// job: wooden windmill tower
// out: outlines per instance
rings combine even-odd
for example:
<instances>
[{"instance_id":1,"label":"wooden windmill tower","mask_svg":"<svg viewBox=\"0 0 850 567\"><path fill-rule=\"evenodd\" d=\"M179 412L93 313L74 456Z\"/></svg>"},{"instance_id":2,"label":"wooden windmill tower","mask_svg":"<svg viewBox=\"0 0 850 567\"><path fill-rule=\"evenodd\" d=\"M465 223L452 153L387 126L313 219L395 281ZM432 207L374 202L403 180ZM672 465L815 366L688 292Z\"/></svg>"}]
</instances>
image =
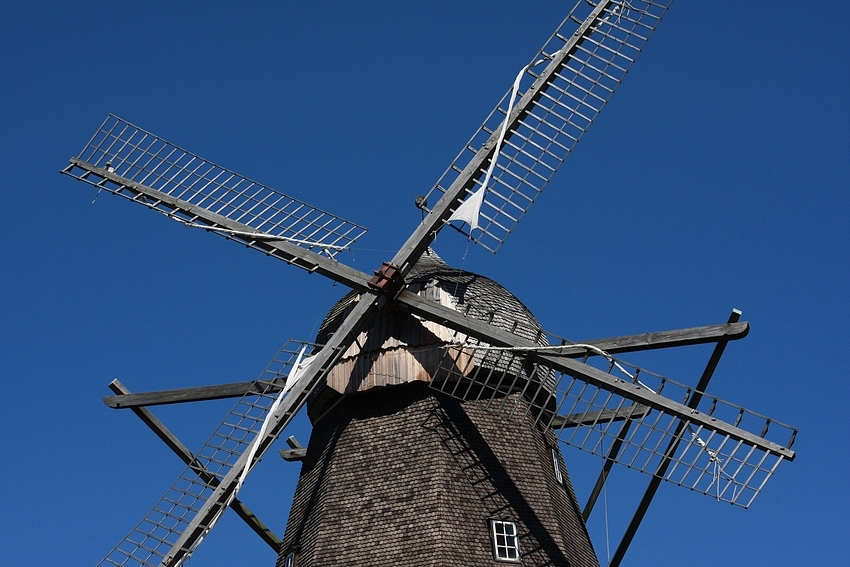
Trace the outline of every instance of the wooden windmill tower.
<instances>
[{"instance_id":1,"label":"wooden windmill tower","mask_svg":"<svg viewBox=\"0 0 850 567\"><path fill-rule=\"evenodd\" d=\"M504 563L531 565L597 565L584 523L613 462L653 474L650 486L611 564L619 564L659 482L664 479L746 508L782 460L792 460L795 430L703 393L727 342L747 335L736 311L725 324L577 343L546 333L520 301L492 280L447 266L428 246L447 224L495 253L615 90L662 17L669 2L581 1L576 5L432 189L416 203L427 215L393 257L369 276L334 259L366 232L363 228L209 162L111 114L63 173L144 205L190 227L203 228L350 287L353 291L333 307L313 343L288 342L256 381L133 395L116 381L108 405L133 409L186 463L188 467L157 504L104 560L101 565L180 565L230 507L279 553L279 565L470 565ZM315 428L306 450L291 438L284 458L304 461L286 533L281 541L237 497L246 477L305 404ZM240 399L200 452L190 453L145 406L226 397ZM698 384L688 387L613 358L616 353L715 342L715 351ZM560 451L563 443L600 455L605 461L596 488L584 508L577 502Z\"/></svg>"}]
</instances>

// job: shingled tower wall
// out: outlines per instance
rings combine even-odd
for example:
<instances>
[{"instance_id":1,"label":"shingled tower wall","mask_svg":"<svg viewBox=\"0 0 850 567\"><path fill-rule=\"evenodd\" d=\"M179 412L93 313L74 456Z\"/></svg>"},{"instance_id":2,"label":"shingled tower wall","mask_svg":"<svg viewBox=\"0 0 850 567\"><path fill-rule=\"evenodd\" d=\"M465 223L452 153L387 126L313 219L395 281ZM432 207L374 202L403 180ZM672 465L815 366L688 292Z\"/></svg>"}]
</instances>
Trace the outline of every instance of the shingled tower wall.
<instances>
[{"instance_id":1,"label":"shingled tower wall","mask_svg":"<svg viewBox=\"0 0 850 567\"><path fill-rule=\"evenodd\" d=\"M298 567L341 566L436 566L505 565L495 560L490 520L516 521L522 566L598 566L573 490L552 434L520 420L508 420L484 408L482 401L460 401L428 387L428 357L416 356L425 367L414 373L408 360L399 358L399 350L427 348L424 343L441 338L441 330L409 332L411 321L378 322L351 357L371 357L367 370L341 364L351 383L340 388L339 377L329 378L327 388L314 398L309 411L314 425L289 518L277 567L282 567L294 550ZM515 313L502 322L517 331L516 314L525 311L521 333L540 338L539 325L520 302L491 280L450 269L433 255L424 257L408 278L411 289L450 288L455 308L464 303L471 315L493 308ZM330 313L319 335L332 333L353 297L347 297ZM389 367L416 376L385 376ZM559 483L553 461L553 449L562 475ZM393 365L380 358L393 356ZM499 318L487 317L496 325Z\"/></svg>"}]
</instances>

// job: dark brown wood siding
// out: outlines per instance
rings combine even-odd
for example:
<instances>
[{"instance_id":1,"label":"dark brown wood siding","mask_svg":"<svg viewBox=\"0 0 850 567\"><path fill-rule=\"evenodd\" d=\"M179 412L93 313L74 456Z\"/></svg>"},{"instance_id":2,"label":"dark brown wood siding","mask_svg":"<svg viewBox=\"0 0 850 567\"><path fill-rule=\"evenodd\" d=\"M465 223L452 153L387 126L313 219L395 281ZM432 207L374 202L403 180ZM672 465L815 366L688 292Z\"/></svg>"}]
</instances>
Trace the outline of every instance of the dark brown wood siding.
<instances>
[{"instance_id":1,"label":"dark brown wood siding","mask_svg":"<svg viewBox=\"0 0 850 567\"><path fill-rule=\"evenodd\" d=\"M556 481L551 455L552 439L526 423L507 421L483 408L479 402L459 402L421 384L412 383L347 396L315 425L284 538L284 550L300 546L298 567L358 565L375 567L392 565L423 566L493 565L494 561L488 526L490 518L509 518L518 523L524 566L597 566L597 561L580 515L567 474L562 485Z\"/></svg>"}]
</instances>

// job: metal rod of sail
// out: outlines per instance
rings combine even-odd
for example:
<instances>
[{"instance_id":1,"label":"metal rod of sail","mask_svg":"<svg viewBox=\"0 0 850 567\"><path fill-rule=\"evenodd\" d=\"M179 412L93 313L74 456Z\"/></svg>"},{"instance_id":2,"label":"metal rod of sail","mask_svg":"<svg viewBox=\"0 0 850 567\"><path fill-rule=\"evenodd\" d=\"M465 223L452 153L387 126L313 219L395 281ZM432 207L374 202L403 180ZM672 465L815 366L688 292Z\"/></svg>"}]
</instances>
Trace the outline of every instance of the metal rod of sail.
<instances>
[{"instance_id":1,"label":"metal rod of sail","mask_svg":"<svg viewBox=\"0 0 850 567\"><path fill-rule=\"evenodd\" d=\"M271 384L258 385L256 381L250 381L216 385L154 391L138 393L119 393L113 396L105 396L101 399L106 406L115 409L131 409L131 408L214 400L241 397L247 393L255 392L268 391L273 388L282 389L285 384L282 379Z\"/></svg>"},{"instance_id":2,"label":"metal rod of sail","mask_svg":"<svg viewBox=\"0 0 850 567\"><path fill-rule=\"evenodd\" d=\"M680 420L655 474L651 478L650 482L610 562L608 567L619 567L621 562L643 519L664 477L679 443L686 423ZM695 391L693 391L687 403L688 408L696 409L707 386L710 381L728 343L726 340L717 343L698 383ZM729 323L737 322L742 314L739 310L734 309L729 318Z\"/></svg>"}]
</instances>

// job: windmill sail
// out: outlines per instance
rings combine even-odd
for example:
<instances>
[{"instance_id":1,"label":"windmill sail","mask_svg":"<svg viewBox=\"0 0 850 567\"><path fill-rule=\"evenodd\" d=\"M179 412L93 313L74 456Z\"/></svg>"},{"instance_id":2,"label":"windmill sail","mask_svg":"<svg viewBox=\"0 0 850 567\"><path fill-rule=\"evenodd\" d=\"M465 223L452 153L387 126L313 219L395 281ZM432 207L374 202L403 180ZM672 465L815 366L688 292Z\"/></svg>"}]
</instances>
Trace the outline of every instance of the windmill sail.
<instances>
[{"instance_id":1,"label":"windmill sail","mask_svg":"<svg viewBox=\"0 0 850 567\"><path fill-rule=\"evenodd\" d=\"M612 445L622 446L614 458L617 463L654 475L663 461L671 460L663 479L739 506L748 507L783 460L793 460L795 453L791 450L797 430L779 422L694 390L667 378L608 356L599 357L601 368L552 355L559 347L529 351L526 347L500 348L472 343L448 348L440 370L448 378L432 384L434 388L462 399L488 399L490 409L512 419L528 420L537 426L553 430L557 440L608 459ZM457 350L487 349L500 360L499 369L472 364L476 357L466 357L470 364L459 368ZM673 400L687 400L696 394L703 396L695 410ZM510 372L515 366L533 370L522 377ZM535 353L537 360L529 359L531 352Z\"/></svg>"},{"instance_id":2,"label":"windmill sail","mask_svg":"<svg viewBox=\"0 0 850 567\"><path fill-rule=\"evenodd\" d=\"M115 565L134 567L155 567L168 562L168 557L173 547L202 507L211 497L248 448L254 444L276 400L282 392L282 381L286 379L294 360L299 357L298 345L288 342L272 360L250 389L235 405L197 454L193 463L189 465L154 507L112 551L98 564L102 566Z\"/></svg>"},{"instance_id":3,"label":"windmill sail","mask_svg":"<svg viewBox=\"0 0 850 567\"><path fill-rule=\"evenodd\" d=\"M332 257L349 246L366 232L365 228L328 213L226 169L187 151L120 118L110 114L81 152L62 172L94 186L143 204L169 217L188 225L207 229L270 253L268 243L285 243Z\"/></svg>"},{"instance_id":4,"label":"windmill sail","mask_svg":"<svg viewBox=\"0 0 850 567\"><path fill-rule=\"evenodd\" d=\"M671 1L603 0L596 3L580 0L523 72L522 83L528 86L512 106L514 88L509 90L426 196L431 201L461 185L465 194L473 194L481 187L492 160L496 160L481 206L478 230L471 234L473 240L485 248L495 252L532 204L621 82L664 14ZM503 126L507 126L503 143L497 144Z\"/></svg>"}]
</instances>

